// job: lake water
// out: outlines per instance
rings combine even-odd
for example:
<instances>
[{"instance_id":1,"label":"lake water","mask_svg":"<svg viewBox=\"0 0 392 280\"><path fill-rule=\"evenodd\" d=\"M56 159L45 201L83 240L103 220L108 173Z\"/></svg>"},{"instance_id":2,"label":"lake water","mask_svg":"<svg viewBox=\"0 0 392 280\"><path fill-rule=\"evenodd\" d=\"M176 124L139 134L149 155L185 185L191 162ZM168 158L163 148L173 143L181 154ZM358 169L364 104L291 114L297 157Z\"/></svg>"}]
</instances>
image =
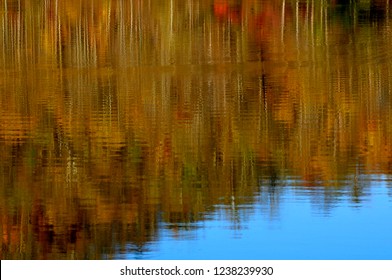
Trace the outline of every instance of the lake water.
<instances>
[{"instance_id":1,"label":"lake water","mask_svg":"<svg viewBox=\"0 0 392 280\"><path fill-rule=\"evenodd\" d=\"M389 0L326 1L242 0L93 1L73 0L0 0L0 230L2 234L1 259L392 259L392 17Z\"/></svg>"}]
</instances>

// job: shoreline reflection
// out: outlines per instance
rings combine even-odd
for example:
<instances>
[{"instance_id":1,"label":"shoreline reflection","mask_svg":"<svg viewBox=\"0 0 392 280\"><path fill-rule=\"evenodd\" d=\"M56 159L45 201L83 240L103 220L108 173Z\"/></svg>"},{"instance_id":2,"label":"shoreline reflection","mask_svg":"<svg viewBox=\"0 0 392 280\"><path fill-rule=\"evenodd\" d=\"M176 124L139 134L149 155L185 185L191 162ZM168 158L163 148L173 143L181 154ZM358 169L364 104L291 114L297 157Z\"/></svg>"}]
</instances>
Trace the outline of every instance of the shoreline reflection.
<instances>
[{"instance_id":1,"label":"shoreline reflection","mask_svg":"<svg viewBox=\"0 0 392 280\"><path fill-rule=\"evenodd\" d=\"M390 232L391 224L385 215L391 207L390 175L392 158L391 85L392 62L389 6L376 1L349 5L338 1L228 1L218 0L141 2L136 1L25 1L0 0L0 17L2 36L0 43L0 187L0 229L2 233L1 259L208 258L247 258L373 258L390 258L385 248L392 248L386 232ZM331 249L324 254L313 255L322 242ZM277 250L256 251L269 244L279 245ZM361 216L372 222L372 227L360 223ZM233 255L228 254L229 242L233 242ZM345 241L350 250L339 247ZM305 234L315 234L308 241ZM369 250L368 242L377 244Z\"/></svg>"}]
</instances>

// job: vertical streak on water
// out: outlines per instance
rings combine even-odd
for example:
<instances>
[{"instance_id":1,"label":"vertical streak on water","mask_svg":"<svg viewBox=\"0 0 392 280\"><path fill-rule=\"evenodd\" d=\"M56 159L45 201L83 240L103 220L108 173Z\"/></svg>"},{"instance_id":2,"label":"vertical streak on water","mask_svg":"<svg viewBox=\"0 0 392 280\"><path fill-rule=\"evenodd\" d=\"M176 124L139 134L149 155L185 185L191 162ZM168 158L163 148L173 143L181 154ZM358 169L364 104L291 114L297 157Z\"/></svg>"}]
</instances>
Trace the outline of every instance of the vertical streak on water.
<instances>
[{"instance_id":1,"label":"vertical streak on water","mask_svg":"<svg viewBox=\"0 0 392 280\"><path fill-rule=\"evenodd\" d=\"M21 64L21 27L22 29L21 23L22 17L21 12L22 14L21 7L21 0L18 0L18 10L17 23L16 42L14 40L15 45L17 49L17 64L19 69L17 70L21 70L22 65Z\"/></svg>"},{"instance_id":2,"label":"vertical streak on water","mask_svg":"<svg viewBox=\"0 0 392 280\"><path fill-rule=\"evenodd\" d=\"M311 14L310 18L311 24L310 22L311 30L311 39L312 57L312 65L314 65L315 59L315 46L314 29L314 0L311 0ZM313 66L313 71L314 73L315 69Z\"/></svg>"},{"instance_id":3,"label":"vertical streak on water","mask_svg":"<svg viewBox=\"0 0 392 280\"><path fill-rule=\"evenodd\" d=\"M112 13L111 4L113 2L109 1L108 5L107 22L105 32L106 32L105 37L106 35L107 40L111 40L110 31L111 21L111 17ZM132 6L133 2L133 1L130 1ZM132 17L132 12L131 15Z\"/></svg>"},{"instance_id":4,"label":"vertical streak on water","mask_svg":"<svg viewBox=\"0 0 392 280\"><path fill-rule=\"evenodd\" d=\"M84 32L83 37L84 41L83 42L84 46L83 51L83 55L85 59L85 63L84 66L90 66L90 55L89 50L91 50L90 42L89 38L89 34L91 33L89 29L88 18L88 13L87 13L84 19Z\"/></svg>"},{"instance_id":5,"label":"vertical streak on water","mask_svg":"<svg viewBox=\"0 0 392 280\"><path fill-rule=\"evenodd\" d=\"M325 25L323 32L325 35L325 43L324 45L326 49L325 53L326 57L326 59L325 59L327 66L326 64L327 75L330 75L331 72L330 67L330 51L329 46L328 27L328 8L324 0L322 2L322 11L325 11L324 16L325 17L321 20L325 22L324 26ZM333 89L331 81L328 78L327 82L328 88L327 87L328 94L333 94ZM337 69L338 73L340 71L338 67ZM339 74L338 79L340 79L340 75Z\"/></svg>"},{"instance_id":6,"label":"vertical streak on water","mask_svg":"<svg viewBox=\"0 0 392 280\"><path fill-rule=\"evenodd\" d=\"M86 64L86 59L85 52L87 47L86 40L86 34L87 30L85 29L86 21L86 17L83 16L83 10L82 1L81 3L81 9L79 14L80 24L80 39L79 43L80 55L80 61L79 63L80 67L84 67Z\"/></svg>"},{"instance_id":7,"label":"vertical streak on water","mask_svg":"<svg viewBox=\"0 0 392 280\"><path fill-rule=\"evenodd\" d=\"M264 68L264 63L263 61L261 68L262 66L262 75L260 81L261 81L261 85L260 90L262 91L263 97L262 99L264 104L265 125L265 126L267 130L267 135L269 135L268 132L269 125L268 124L268 111L269 109L268 102L266 94L267 94L266 89L265 81Z\"/></svg>"},{"instance_id":8,"label":"vertical streak on water","mask_svg":"<svg viewBox=\"0 0 392 280\"><path fill-rule=\"evenodd\" d=\"M208 62L211 63L213 62L213 56L212 39L212 32L211 28L206 28L208 33L207 36L208 36L207 40L208 40L207 50L208 56ZM210 21L212 21L211 19L210 17Z\"/></svg>"},{"instance_id":9,"label":"vertical streak on water","mask_svg":"<svg viewBox=\"0 0 392 280\"><path fill-rule=\"evenodd\" d=\"M324 0L322 2L322 10L326 11L325 12L324 15L325 27L325 31L323 31L325 35L325 39L326 55L327 70L328 76L330 72L330 50L329 45L328 26L328 9L327 5ZM329 87L328 90L329 91L331 92L332 88L331 87L331 83L328 82Z\"/></svg>"},{"instance_id":10,"label":"vertical streak on water","mask_svg":"<svg viewBox=\"0 0 392 280\"><path fill-rule=\"evenodd\" d=\"M5 0L4 3L4 13L2 16L2 44L3 60L2 67L3 65L3 70L5 70L6 56L6 50L5 50L7 39L7 29L8 31L7 21L6 16L7 18L7 0Z\"/></svg>"},{"instance_id":11,"label":"vertical streak on water","mask_svg":"<svg viewBox=\"0 0 392 280\"><path fill-rule=\"evenodd\" d=\"M170 37L172 37L173 31L173 16L174 12L173 7L173 0L170 0Z\"/></svg>"},{"instance_id":12,"label":"vertical streak on water","mask_svg":"<svg viewBox=\"0 0 392 280\"><path fill-rule=\"evenodd\" d=\"M132 42L134 38L134 1L130 1L130 13L129 32L129 42L127 42L129 47L129 64L126 65L131 66L134 61L134 57L133 54L135 51L133 48Z\"/></svg>"},{"instance_id":13,"label":"vertical streak on water","mask_svg":"<svg viewBox=\"0 0 392 280\"><path fill-rule=\"evenodd\" d=\"M328 40L329 42L328 36L329 38L328 29L328 8L324 1L322 2L323 10L325 10L324 21L325 19L325 38L326 36L325 41L327 42L326 46L327 48L329 47Z\"/></svg>"},{"instance_id":14,"label":"vertical streak on water","mask_svg":"<svg viewBox=\"0 0 392 280\"><path fill-rule=\"evenodd\" d=\"M97 20L94 16L94 7L92 7L91 16L91 20L90 24L92 31L90 32L92 37L92 48L91 52L92 60L92 65L95 67L97 67L97 43L96 30L95 30L98 25L98 18ZM94 6L94 2L92 2L92 6Z\"/></svg>"},{"instance_id":15,"label":"vertical streak on water","mask_svg":"<svg viewBox=\"0 0 392 280\"><path fill-rule=\"evenodd\" d=\"M285 21L285 2L287 1L283 0L281 12L281 43L284 44L284 37Z\"/></svg>"},{"instance_id":16,"label":"vertical streak on water","mask_svg":"<svg viewBox=\"0 0 392 280\"><path fill-rule=\"evenodd\" d=\"M137 24L138 36L139 37L135 38L138 43L138 56L136 65L139 66L142 64L142 47L143 36L142 31L143 33L142 26L142 21L141 23L142 17L142 8L143 10L142 0L139 0L138 3L138 20Z\"/></svg>"},{"instance_id":17,"label":"vertical streak on water","mask_svg":"<svg viewBox=\"0 0 392 280\"><path fill-rule=\"evenodd\" d=\"M296 44L297 52L298 58L300 54L299 53L299 0L297 0L295 5L295 18L296 34Z\"/></svg>"},{"instance_id":18,"label":"vertical streak on water","mask_svg":"<svg viewBox=\"0 0 392 280\"><path fill-rule=\"evenodd\" d=\"M29 54L28 56L29 49L28 40L28 36L29 30L27 30L25 29L29 27L25 27L28 26L32 27L32 26L28 24L28 19L27 15L24 15L24 24L23 22L24 30L26 32L23 32L22 37L24 48L24 55L23 53L24 60L26 64L27 65L31 65L29 59Z\"/></svg>"},{"instance_id":19,"label":"vertical streak on water","mask_svg":"<svg viewBox=\"0 0 392 280\"><path fill-rule=\"evenodd\" d=\"M119 1L118 4L116 13L119 15L119 19L118 34L118 45L120 49L119 52L119 61L120 67L124 66L123 63L124 63L123 59L126 57L125 54L125 42L124 37L125 33L124 28L124 16L123 12L124 8L123 5L123 1Z\"/></svg>"},{"instance_id":20,"label":"vertical streak on water","mask_svg":"<svg viewBox=\"0 0 392 280\"><path fill-rule=\"evenodd\" d=\"M132 21L130 22L126 21L124 17L124 22L122 22L121 30L122 30L121 34L122 42L121 40L120 44L122 47L122 51L120 51L121 55L120 60L123 64L120 66L128 68L130 64L131 54L132 50L131 45L127 45L127 32L132 32ZM111 96L113 91L115 91L116 103L116 108L115 108L117 116L117 127L119 128L121 127L120 122L121 124L120 116L121 112L120 108L120 94L121 93L117 92L118 88L117 86L118 80L118 75L116 75L116 79L114 81L114 86L113 84L114 89L111 89L111 83L112 79L109 78L109 86L110 96ZM133 4L133 1L130 1L131 8ZM123 18L123 11L121 11L121 15ZM131 10L131 16L130 16L132 19L132 7ZM129 57L129 59L128 60L125 58ZM129 17L126 18L129 19ZM122 6L122 1L121 4ZM109 37L110 39L110 34Z\"/></svg>"},{"instance_id":21,"label":"vertical streak on water","mask_svg":"<svg viewBox=\"0 0 392 280\"><path fill-rule=\"evenodd\" d=\"M63 62L62 43L61 24L61 18L58 11L58 0L56 0L55 5L55 12L57 24L56 23L57 29L57 33L58 41L57 39L58 44L57 49L58 47L58 67L60 71L60 73L62 73L63 67ZM62 78L62 75L61 76Z\"/></svg>"},{"instance_id":22,"label":"vertical streak on water","mask_svg":"<svg viewBox=\"0 0 392 280\"><path fill-rule=\"evenodd\" d=\"M78 66L79 66L78 64L80 60L80 55L79 42L81 35L81 23L79 22L80 18L80 16L77 20L76 34L76 40L75 44L76 52L76 59L74 63Z\"/></svg>"},{"instance_id":23,"label":"vertical streak on water","mask_svg":"<svg viewBox=\"0 0 392 280\"><path fill-rule=\"evenodd\" d=\"M302 29L303 30L302 41L303 39L306 43L305 44L307 47L309 44L309 0L307 0L306 3L306 11L304 19L304 25ZM308 49L305 50L306 60L309 60L308 53Z\"/></svg>"},{"instance_id":24,"label":"vertical streak on water","mask_svg":"<svg viewBox=\"0 0 392 280\"><path fill-rule=\"evenodd\" d=\"M193 64L192 58L193 42L193 10L192 1L194 0L188 0L189 18L189 50L188 59L190 59L190 64Z\"/></svg>"},{"instance_id":25,"label":"vertical streak on water","mask_svg":"<svg viewBox=\"0 0 392 280\"><path fill-rule=\"evenodd\" d=\"M240 116L241 116L241 104L243 97L243 93L241 89L243 89L242 84L242 80L240 75L237 75L237 79L236 84L237 82L236 89L236 93L235 91L237 103L237 109L236 111L237 117Z\"/></svg>"},{"instance_id":26,"label":"vertical streak on water","mask_svg":"<svg viewBox=\"0 0 392 280\"><path fill-rule=\"evenodd\" d=\"M85 47L84 34L84 21L85 17L82 14L83 9L82 2L80 4L80 8L78 17L79 35L78 41L77 43L79 52L78 59L78 67L83 67L84 65L84 51Z\"/></svg>"},{"instance_id":27,"label":"vertical streak on water","mask_svg":"<svg viewBox=\"0 0 392 280\"><path fill-rule=\"evenodd\" d=\"M263 98L262 85L262 81L261 77L259 77L258 82L258 96L259 94L258 102L259 102L258 106L259 110L258 119L258 125L257 123L258 131L257 138L259 141L259 137L261 137L262 127L262 111L263 103L262 105Z\"/></svg>"},{"instance_id":28,"label":"vertical streak on water","mask_svg":"<svg viewBox=\"0 0 392 280\"><path fill-rule=\"evenodd\" d=\"M317 69L316 64L317 57L316 59L316 43L317 45L315 29L316 22L315 15L316 11L315 2L316 1L312 0L311 22L311 38L312 44L311 42L312 52L312 73L316 73ZM304 110L305 112L305 102L302 102L302 106L301 106ZM305 114L301 114L301 118L303 118ZM302 138L302 134L301 132L300 137ZM303 142L302 139L301 140L301 144ZM304 120L301 121L304 122Z\"/></svg>"},{"instance_id":29,"label":"vertical streak on water","mask_svg":"<svg viewBox=\"0 0 392 280\"><path fill-rule=\"evenodd\" d=\"M322 2L324 0L321 0L320 7L320 30L324 31L322 30L324 30L324 26L323 15L324 14Z\"/></svg>"},{"instance_id":30,"label":"vertical streak on water","mask_svg":"<svg viewBox=\"0 0 392 280\"><path fill-rule=\"evenodd\" d=\"M372 57L371 49L369 45L369 43L367 43L367 44L366 51L367 49L366 58L366 62L367 70L368 87L371 88L372 88L372 80L371 65L371 61L368 59ZM371 112L372 106L370 98L368 98L367 106L367 117L368 119L370 115L371 117Z\"/></svg>"},{"instance_id":31,"label":"vertical streak on water","mask_svg":"<svg viewBox=\"0 0 392 280\"><path fill-rule=\"evenodd\" d=\"M169 65L173 63L172 58L174 51L174 43L173 45L174 39L174 26L173 28L174 20L174 5L173 0L171 0L170 3L170 29L169 33L168 44L167 48L169 49L169 57L167 62ZM162 64L164 64L165 60L165 58L162 54L161 62L162 60ZM164 50L164 46L162 46L162 50Z\"/></svg>"}]
</instances>

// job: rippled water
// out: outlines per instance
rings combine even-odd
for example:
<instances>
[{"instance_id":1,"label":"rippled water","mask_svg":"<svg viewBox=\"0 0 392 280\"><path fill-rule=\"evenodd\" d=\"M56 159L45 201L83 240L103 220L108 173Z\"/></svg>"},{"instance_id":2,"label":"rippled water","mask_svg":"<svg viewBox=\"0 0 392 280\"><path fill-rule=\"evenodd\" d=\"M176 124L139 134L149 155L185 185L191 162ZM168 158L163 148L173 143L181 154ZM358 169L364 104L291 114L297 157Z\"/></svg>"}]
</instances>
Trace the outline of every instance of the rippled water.
<instances>
[{"instance_id":1,"label":"rippled water","mask_svg":"<svg viewBox=\"0 0 392 280\"><path fill-rule=\"evenodd\" d=\"M391 173L392 155L392 39L389 1L326 1L242 0L156 1L0 0L0 152L0 212L2 239L1 259L359 259L391 259L392 203Z\"/></svg>"}]
</instances>

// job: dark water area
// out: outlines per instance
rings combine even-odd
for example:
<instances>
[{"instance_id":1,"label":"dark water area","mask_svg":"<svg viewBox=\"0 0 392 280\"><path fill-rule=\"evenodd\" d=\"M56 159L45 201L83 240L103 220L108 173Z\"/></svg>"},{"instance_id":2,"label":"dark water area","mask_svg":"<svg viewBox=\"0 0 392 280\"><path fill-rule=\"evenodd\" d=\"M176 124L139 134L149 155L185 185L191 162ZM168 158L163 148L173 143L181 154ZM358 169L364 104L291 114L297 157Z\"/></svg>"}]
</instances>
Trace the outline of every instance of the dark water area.
<instances>
[{"instance_id":1,"label":"dark water area","mask_svg":"<svg viewBox=\"0 0 392 280\"><path fill-rule=\"evenodd\" d=\"M392 166L392 18L389 0L326 1L244 0L152 1L0 0L0 230L2 234L1 259L392 259Z\"/></svg>"}]
</instances>

